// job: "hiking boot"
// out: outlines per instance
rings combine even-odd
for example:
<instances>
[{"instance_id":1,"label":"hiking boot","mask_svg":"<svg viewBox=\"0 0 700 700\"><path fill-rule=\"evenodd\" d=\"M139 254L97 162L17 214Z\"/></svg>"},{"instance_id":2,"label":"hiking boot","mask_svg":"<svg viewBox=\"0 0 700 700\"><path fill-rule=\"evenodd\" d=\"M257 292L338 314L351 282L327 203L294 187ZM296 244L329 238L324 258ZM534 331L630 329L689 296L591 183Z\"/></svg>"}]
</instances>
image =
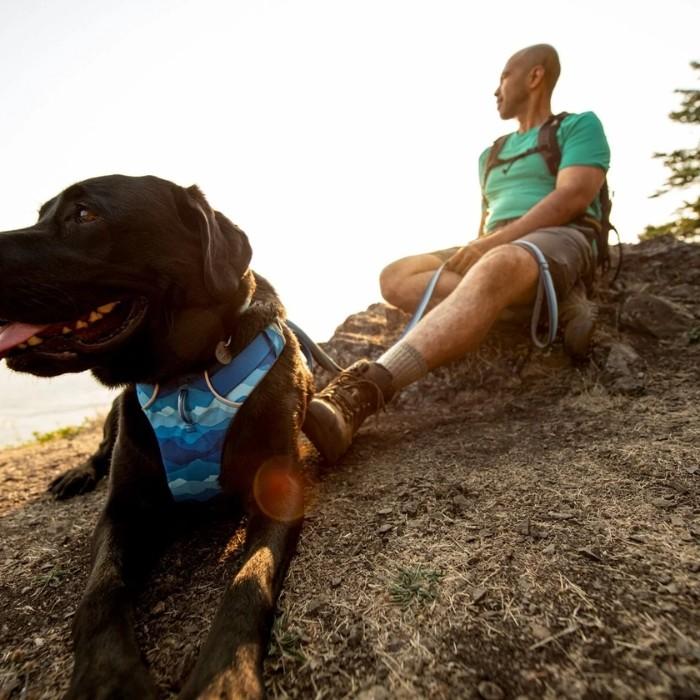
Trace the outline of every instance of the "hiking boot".
<instances>
[{"instance_id":1,"label":"hiking boot","mask_svg":"<svg viewBox=\"0 0 700 700\"><path fill-rule=\"evenodd\" d=\"M366 418L382 408L392 395L391 384L392 376L389 371L377 363L362 360L355 363L336 377L327 387L313 397L309 404L303 428L304 432L328 464L335 464L350 447L354 435Z\"/></svg>"},{"instance_id":2,"label":"hiking boot","mask_svg":"<svg viewBox=\"0 0 700 700\"><path fill-rule=\"evenodd\" d=\"M560 305L559 313L563 329L563 342L565 352L574 359L579 360L586 359L590 353L592 337L594 332L597 318L597 306L588 298L583 283L578 283Z\"/></svg>"}]
</instances>

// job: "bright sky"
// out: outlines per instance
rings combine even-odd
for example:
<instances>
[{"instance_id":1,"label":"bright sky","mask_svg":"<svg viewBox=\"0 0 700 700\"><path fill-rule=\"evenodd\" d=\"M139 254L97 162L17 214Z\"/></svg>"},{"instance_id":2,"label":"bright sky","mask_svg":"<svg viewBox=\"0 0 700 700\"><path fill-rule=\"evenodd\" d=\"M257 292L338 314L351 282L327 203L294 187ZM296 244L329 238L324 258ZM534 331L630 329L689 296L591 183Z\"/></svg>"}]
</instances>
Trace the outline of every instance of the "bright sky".
<instances>
[{"instance_id":1,"label":"bright sky","mask_svg":"<svg viewBox=\"0 0 700 700\"><path fill-rule=\"evenodd\" d=\"M698 86L688 62L698 59L700 4L697 0L618 2L611 0L552 0L472 3L461 0L109 0L4 0L0 5L0 231L33 223L39 204L76 180L114 172L158 175L186 186L197 182L213 205L240 225L252 238L254 267L273 282L284 298L291 318L321 341L348 315L379 299L377 276L384 264L403 255L457 244L474 238L479 217L478 155L494 138L516 126L499 120L493 95L503 64L514 51L533 43L550 42L560 51L562 74L553 102L554 111L595 110L604 123L613 154L609 178L614 195L614 218L625 240L634 240L646 224L666 221L681 198L648 199L663 182L667 172L651 153L694 144L698 133L669 121L667 114L679 104L673 88Z\"/></svg>"}]
</instances>

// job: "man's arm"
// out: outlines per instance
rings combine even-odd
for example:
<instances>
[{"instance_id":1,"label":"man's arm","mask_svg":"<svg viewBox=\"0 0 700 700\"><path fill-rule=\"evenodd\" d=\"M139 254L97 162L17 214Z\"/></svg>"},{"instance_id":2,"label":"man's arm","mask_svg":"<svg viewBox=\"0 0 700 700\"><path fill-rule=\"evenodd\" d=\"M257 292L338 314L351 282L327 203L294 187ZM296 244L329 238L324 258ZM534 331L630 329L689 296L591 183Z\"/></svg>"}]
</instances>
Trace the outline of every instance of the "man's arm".
<instances>
[{"instance_id":1,"label":"man's arm","mask_svg":"<svg viewBox=\"0 0 700 700\"><path fill-rule=\"evenodd\" d=\"M555 189L529 210L526 214L489 235L479 238L460 249L446 262L446 267L462 275L485 253L496 246L512 242L531 232L544 227L565 225L584 213L599 191L605 177L604 171L598 167L588 166L570 166L559 171L556 180Z\"/></svg>"}]
</instances>

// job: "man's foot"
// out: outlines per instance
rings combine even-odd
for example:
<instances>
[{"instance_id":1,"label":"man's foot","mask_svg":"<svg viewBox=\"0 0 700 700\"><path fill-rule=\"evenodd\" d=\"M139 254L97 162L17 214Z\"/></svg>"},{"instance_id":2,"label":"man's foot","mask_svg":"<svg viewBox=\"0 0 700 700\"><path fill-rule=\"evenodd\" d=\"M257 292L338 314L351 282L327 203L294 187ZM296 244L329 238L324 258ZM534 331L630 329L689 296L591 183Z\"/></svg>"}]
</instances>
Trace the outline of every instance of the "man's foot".
<instances>
[{"instance_id":1,"label":"man's foot","mask_svg":"<svg viewBox=\"0 0 700 700\"><path fill-rule=\"evenodd\" d=\"M590 353L592 337L594 332L597 318L597 306L588 298L583 283L578 283L560 305L560 317L564 330L563 335L565 352L571 357L578 360L586 359Z\"/></svg>"},{"instance_id":2,"label":"man's foot","mask_svg":"<svg viewBox=\"0 0 700 700\"><path fill-rule=\"evenodd\" d=\"M350 447L354 435L366 418L381 408L392 397L391 383L392 377L388 370L376 363L360 360L339 375L324 389L313 397L308 407L303 430L328 464L335 464Z\"/></svg>"}]
</instances>

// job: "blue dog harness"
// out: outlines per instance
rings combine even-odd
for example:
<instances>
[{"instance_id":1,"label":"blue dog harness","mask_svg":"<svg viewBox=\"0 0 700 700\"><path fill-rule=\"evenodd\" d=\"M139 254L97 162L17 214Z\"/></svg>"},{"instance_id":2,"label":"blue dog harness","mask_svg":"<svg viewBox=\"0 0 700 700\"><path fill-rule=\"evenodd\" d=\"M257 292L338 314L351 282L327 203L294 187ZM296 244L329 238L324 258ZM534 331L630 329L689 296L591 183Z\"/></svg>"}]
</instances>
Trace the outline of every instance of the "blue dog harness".
<instances>
[{"instance_id":1,"label":"blue dog harness","mask_svg":"<svg viewBox=\"0 0 700 700\"><path fill-rule=\"evenodd\" d=\"M263 330L249 345L227 364L219 366L211 375L206 370L202 376L187 375L166 386L136 384L137 398L156 435L170 490L176 501L205 501L222 492L219 482L223 442L229 426L241 406L275 363L285 346L285 338L279 326L273 323Z\"/></svg>"}]
</instances>

